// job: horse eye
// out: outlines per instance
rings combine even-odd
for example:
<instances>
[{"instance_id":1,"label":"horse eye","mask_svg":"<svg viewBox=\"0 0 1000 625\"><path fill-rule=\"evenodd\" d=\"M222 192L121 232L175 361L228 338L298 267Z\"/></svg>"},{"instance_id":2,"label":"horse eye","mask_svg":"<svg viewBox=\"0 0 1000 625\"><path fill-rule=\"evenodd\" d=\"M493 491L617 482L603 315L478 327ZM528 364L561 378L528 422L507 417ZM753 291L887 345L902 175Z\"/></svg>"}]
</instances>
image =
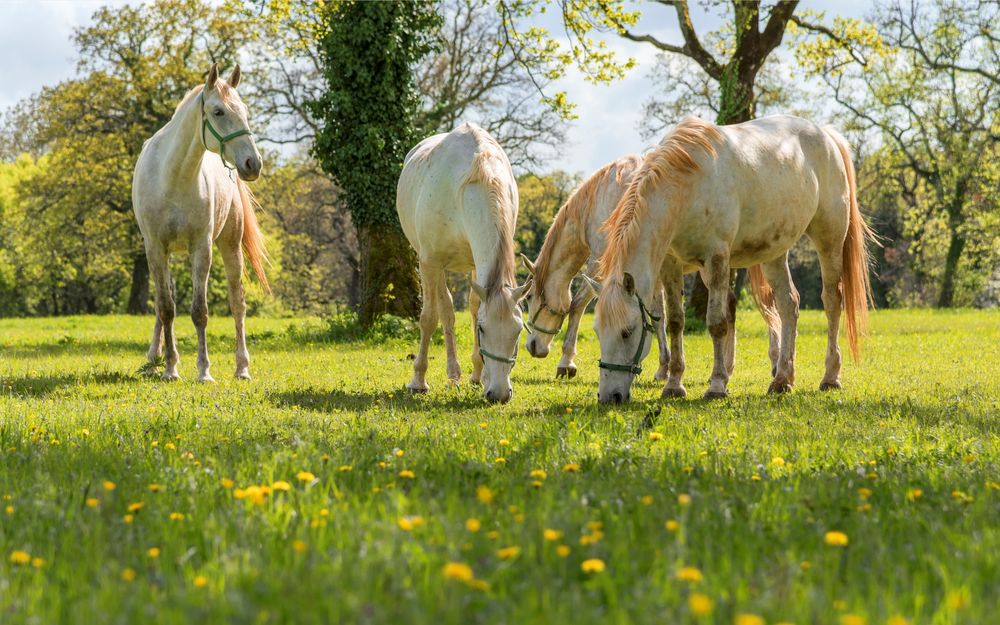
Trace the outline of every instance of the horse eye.
<instances>
[{"instance_id":1,"label":"horse eye","mask_svg":"<svg viewBox=\"0 0 1000 625\"><path fill-rule=\"evenodd\" d=\"M224 115L224 111L223 111L220 109L215 109L214 114L215 116L220 117Z\"/></svg>"},{"instance_id":2,"label":"horse eye","mask_svg":"<svg viewBox=\"0 0 1000 625\"><path fill-rule=\"evenodd\" d=\"M622 339L627 339L632 335L634 328L630 327L622 331L621 335Z\"/></svg>"}]
</instances>

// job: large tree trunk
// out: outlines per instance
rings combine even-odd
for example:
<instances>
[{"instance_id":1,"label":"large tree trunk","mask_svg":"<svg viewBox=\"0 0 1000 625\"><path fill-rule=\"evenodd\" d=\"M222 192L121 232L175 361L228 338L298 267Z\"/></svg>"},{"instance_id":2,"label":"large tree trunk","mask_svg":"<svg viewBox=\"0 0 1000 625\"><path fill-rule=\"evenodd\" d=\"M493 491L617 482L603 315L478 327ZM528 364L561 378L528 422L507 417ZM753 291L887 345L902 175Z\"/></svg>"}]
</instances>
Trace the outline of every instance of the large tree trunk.
<instances>
[{"instance_id":1,"label":"large tree trunk","mask_svg":"<svg viewBox=\"0 0 1000 625\"><path fill-rule=\"evenodd\" d=\"M358 228L361 265L360 271L361 293L359 312L359 320L364 327L368 327L381 315L386 313L414 319L419 317L421 303L419 278L416 270L417 260L412 248L399 227L394 225L372 225Z\"/></svg>"},{"instance_id":2,"label":"large tree trunk","mask_svg":"<svg viewBox=\"0 0 1000 625\"><path fill-rule=\"evenodd\" d=\"M965 244L965 238L959 233L957 224L951 223L951 236L945 263L944 272L942 278L941 289L936 307L943 308L947 308L953 305L955 286L955 279L959 262L963 252Z\"/></svg>"},{"instance_id":3,"label":"large tree trunk","mask_svg":"<svg viewBox=\"0 0 1000 625\"><path fill-rule=\"evenodd\" d=\"M131 289L127 306L127 314L140 315L147 314L149 311L148 305L150 293L149 286L150 283L148 265L146 257L144 252L139 252L133 258Z\"/></svg>"}]
</instances>

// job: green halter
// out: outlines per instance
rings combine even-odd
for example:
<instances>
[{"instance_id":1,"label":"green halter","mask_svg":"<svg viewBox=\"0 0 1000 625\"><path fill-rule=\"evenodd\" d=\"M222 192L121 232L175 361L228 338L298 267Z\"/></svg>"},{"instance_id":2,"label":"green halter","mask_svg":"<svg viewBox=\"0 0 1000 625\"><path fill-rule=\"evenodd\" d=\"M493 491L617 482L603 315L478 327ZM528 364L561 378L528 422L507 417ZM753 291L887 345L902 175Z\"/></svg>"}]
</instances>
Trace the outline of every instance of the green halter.
<instances>
[{"instance_id":1,"label":"green halter","mask_svg":"<svg viewBox=\"0 0 1000 625\"><path fill-rule=\"evenodd\" d=\"M569 313L554 309L543 303L529 319L525 321L525 326L532 332L555 336L561 331L562 323L565 317ZM545 310L551 314L560 317L559 326L553 330L541 327L536 324L536 319L542 310Z\"/></svg>"},{"instance_id":2,"label":"green halter","mask_svg":"<svg viewBox=\"0 0 1000 625\"><path fill-rule=\"evenodd\" d=\"M513 366L516 362L516 358L518 350L517 341L515 345L514 355L509 358L493 354L487 351L482 348L482 327L478 325L477 330L479 338L479 351L480 355L495 361L505 363ZM518 335L520 335L520 329Z\"/></svg>"},{"instance_id":3,"label":"green halter","mask_svg":"<svg viewBox=\"0 0 1000 625\"><path fill-rule=\"evenodd\" d=\"M639 343L631 364L617 364L609 363L599 360L598 366L603 369L630 373L634 375L640 374L642 370L640 364L642 357L642 351L647 335L651 335L655 332L654 323L660 320L660 318L652 315L646 307L637 292L635 295L640 311L642 327L642 331Z\"/></svg>"},{"instance_id":4,"label":"green halter","mask_svg":"<svg viewBox=\"0 0 1000 625\"><path fill-rule=\"evenodd\" d=\"M241 129L224 136L219 133L210 122L205 113L204 89L200 94L200 105L202 121L201 136L203 146L208 150L205 134L206 128L219 143L219 155L225 167L231 171L235 167L230 167L224 155L225 148L225 144L235 138L245 135L253 136L249 129Z\"/></svg>"}]
</instances>

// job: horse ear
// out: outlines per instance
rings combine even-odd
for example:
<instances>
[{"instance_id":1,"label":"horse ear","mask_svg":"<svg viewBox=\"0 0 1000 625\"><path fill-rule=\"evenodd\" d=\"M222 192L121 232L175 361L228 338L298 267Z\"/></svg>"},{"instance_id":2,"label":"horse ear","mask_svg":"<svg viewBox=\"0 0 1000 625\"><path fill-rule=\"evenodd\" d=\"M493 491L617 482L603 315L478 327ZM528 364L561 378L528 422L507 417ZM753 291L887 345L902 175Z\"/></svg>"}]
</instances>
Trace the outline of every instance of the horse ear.
<instances>
[{"instance_id":1,"label":"horse ear","mask_svg":"<svg viewBox=\"0 0 1000 625\"><path fill-rule=\"evenodd\" d=\"M529 272L530 274L535 275L535 265L531 261L526 255L522 253L521 255L521 259L524 266Z\"/></svg>"},{"instance_id":2,"label":"horse ear","mask_svg":"<svg viewBox=\"0 0 1000 625\"><path fill-rule=\"evenodd\" d=\"M634 295L635 291L635 282L634 278L632 274L625 272L623 278L623 286L625 290L628 295Z\"/></svg>"},{"instance_id":3,"label":"horse ear","mask_svg":"<svg viewBox=\"0 0 1000 625\"><path fill-rule=\"evenodd\" d=\"M581 273L580 275L584 280L585 283L590 289L594 294L599 296L603 288L601 284L589 276L585 274Z\"/></svg>"},{"instance_id":4,"label":"horse ear","mask_svg":"<svg viewBox=\"0 0 1000 625\"><path fill-rule=\"evenodd\" d=\"M487 292L484 288L474 281L471 281L470 284L471 288L479 298L480 300L485 302L487 298Z\"/></svg>"},{"instance_id":5,"label":"horse ear","mask_svg":"<svg viewBox=\"0 0 1000 625\"><path fill-rule=\"evenodd\" d=\"M529 277L522 286L512 289L511 295L512 299L516 302L520 302L527 294L532 284L532 277Z\"/></svg>"},{"instance_id":6,"label":"horse ear","mask_svg":"<svg viewBox=\"0 0 1000 625\"><path fill-rule=\"evenodd\" d=\"M219 76L219 71L217 63L213 63L209 73L208 78L206 82L205 90L211 90L214 88Z\"/></svg>"},{"instance_id":7,"label":"horse ear","mask_svg":"<svg viewBox=\"0 0 1000 625\"><path fill-rule=\"evenodd\" d=\"M237 63L234 68L230 76L227 81L230 87L235 88L239 85L241 78L241 69L239 64Z\"/></svg>"}]
</instances>

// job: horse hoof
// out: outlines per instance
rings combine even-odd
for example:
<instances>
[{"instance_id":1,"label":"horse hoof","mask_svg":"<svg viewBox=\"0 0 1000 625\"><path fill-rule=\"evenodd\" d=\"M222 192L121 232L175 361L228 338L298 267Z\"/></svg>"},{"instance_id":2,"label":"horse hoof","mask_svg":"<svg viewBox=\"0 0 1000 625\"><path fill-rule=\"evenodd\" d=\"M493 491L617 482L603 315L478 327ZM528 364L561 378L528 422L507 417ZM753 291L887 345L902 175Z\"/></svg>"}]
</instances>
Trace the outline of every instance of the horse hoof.
<instances>
[{"instance_id":1,"label":"horse hoof","mask_svg":"<svg viewBox=\"0 0 1000 625\"><path fill-rule=\"evenodd\" d=\"M447 385L451 387L456 387L460 386L460 378L455 378L449 377L447 381Z\"/></svg>"},{"instance_id":2,"label":"horse hoof","mask_svg":"<svg viewBox=\"0 0 1000 625\"><path fill-rule=\"evenodd\" d=\"M728 397L728 391L719 391L707 390L702 397L705 399L723 399Z\"/></svg>"},{"instance_id":3,"label":"horse hoof","mask_svg":"<svg viewBox=\"0 0 1000 625\"><path fill-rule=\"evenodd\" d=\"M170 382L177 381L181 379L179 373L173 372L175 373L164 373L160 376L162 381Z\"/></svg>"},{"instance_id":4,"label":"horse hoof","mask_svg":"<svg viewBox=\"0 0 1000 625\"><path fill-rule=\"evenodd\" d=\"M469 382L472 385L477 386L481 386L482 384L481 379L480 377L476 377L472 376L474 377L470 377Z\"/></svg>"},{"instance_id":5,"label":"horse hoof","mask_svg":"<svg viewBox=\"0 0 1000 625\"><path fill-rule=\"evenodd\" d=\"M842 389L840 381L828 382L825 381L820 384L819 388L821 391L836 390Z\"/></svg>"},{"instance_id":6,"label":"horse hoof","mask_svg":"<svg viewBox=\"0 0 1000 625\"><path fill-rule=\"evenodd\" d=\"M661 394L661 399L685 398L687 394L685 387L679 387L675 388L664 388Z\"/></svg>"},{"instance_id":7,"label":"horse hoof","mask_svg":"<svg viewBox=\"0 0 1000 625\"><path fill-rule=\"evenodd\" d=\"M654 380L660 381L664 381L668 379L669 373L668 369L658 369L654 376Z\"/></svg>"},{"instance_id":8,"label":"horse hoof","mask_svg":"<svg viewBox=\"0 0 1000 625\"><path fill-rule=\"evenodd\" d=\"M577 367L574 365L563 367L557 367L557 379L564 377L570 379L574 378L577 374Z\"/></svg>"},{"instance_id":9,"label":"horse hoof","mask_svg":"<svg viewBox=\"0 0 1000 625\"><path fill-rule=\"evenodd\" d=\"M768 390L768 394L779 394L790 393L792 390L792 386L789 382L782 380L774 380L770 385Z\"/></svg>"},{"instance_id":10,"label":"horse hoof","mask_svg":"<svg viewBox=\"0 0 1000 625\"><path fill-rule=\"evenodd\" d=\"M411 394L415 395L418 394L426 394L429 390L429 386L417 387L407 386L407 388Z\"/></svg>"},{"instance_id":11,"label":"horse hoof","mask_svg":"<svg viewBox=\"0 0 1000 625\"><path fill-rule=\"evenodd\" d=\"M250 380L251 376L247 370L241 370L236 372L235 377L241 380Z\"/></svg>"},{"instance_id":12,"label":"horse hoof","mask_svg":"<svg viewBox=\"0 0 1000 625\"><path fill-rule=\"evenodd\" d=\"M215 383L215 379L209 374L205 374L201 376L199 376L198 381L200 383Z\"/></svg>"}]
</instances>

